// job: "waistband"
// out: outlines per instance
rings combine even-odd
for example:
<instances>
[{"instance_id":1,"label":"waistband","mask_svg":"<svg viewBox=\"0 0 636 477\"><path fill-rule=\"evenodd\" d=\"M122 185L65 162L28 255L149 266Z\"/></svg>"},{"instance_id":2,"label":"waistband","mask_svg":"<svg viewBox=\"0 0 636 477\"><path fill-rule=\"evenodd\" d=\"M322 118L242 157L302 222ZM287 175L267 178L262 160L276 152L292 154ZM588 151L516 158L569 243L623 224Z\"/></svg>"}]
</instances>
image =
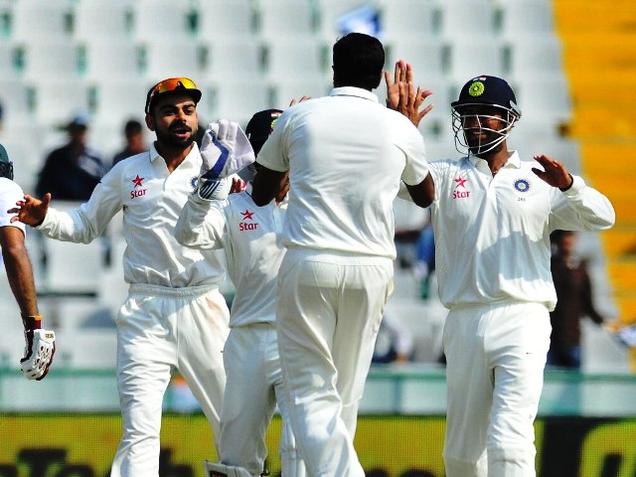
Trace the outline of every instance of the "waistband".
<instances>
[{"instance_id":1,"label":"waistband","mask_svg":"<svg viewBox=\"0 0 636 477\"><path fill-rule=\"evenodd\" d=\"M260 321L256 322L248 322L240 324L234 325L230 324L230 329L235 330L245 329L270 330L276 330L276 325L275 321Z\"/></svg>"},{"instance_id":2,"label":"waistband","mask_svg":"<svg viewBox=\"0 0 636 477\"><path fill-rule=\"evenodd\" d=\"M168 287L157 285L138 283L130 284L129 291L130 294L137 294L156 295L176 297L199 296L213 290L218 290L218 287L213 285L204 285L184 287Z\"/></svg>"},{"instance_id":3,"label":"waistband","mask_svg":"<svg viewBox=\"0 0 636 477\"><path fill-rule=\"evenodd\" d=\"M384 265L393 266L393 260L387 257L374 255L352 254L347 252L343 252L332 250L326 250L292 247L287 249L285 256L285 260L293 260L291 261L301 260L332 263L344 265Z\"/></svg>"},{"instance_id":4,"label":"waistband","mask_svg":"<svg viewBox=\"0 0 636 477\"><path fill-rule=\"evenodd\" d=\"M543 302L512 300L499 300L501 301L496 301L484 303L464 303L453 305L448 307L450 311L470 310L477 311L486 311L509 307L530 307L537 306L549 309L548 305Z\"/></svg>"}]
</instances>

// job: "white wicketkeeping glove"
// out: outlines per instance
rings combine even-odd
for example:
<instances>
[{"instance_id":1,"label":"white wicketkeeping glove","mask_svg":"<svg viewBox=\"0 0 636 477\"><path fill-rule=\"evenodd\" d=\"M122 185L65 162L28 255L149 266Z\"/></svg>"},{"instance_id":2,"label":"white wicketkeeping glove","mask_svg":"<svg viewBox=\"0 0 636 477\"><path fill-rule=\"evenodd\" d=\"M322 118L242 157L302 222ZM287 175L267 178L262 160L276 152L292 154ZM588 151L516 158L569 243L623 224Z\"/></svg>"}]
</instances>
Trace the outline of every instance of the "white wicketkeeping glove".
<instances>
[{"instance_id":1,"label":"white wicketkeeping glove","mask_svg":"<svg viewBox=\"0 0 636 477\"><path fill-rule=\"evenodd\" d=\"M199 180L198 187L196 193L202 199L210 201L214 200L218 200L222 201L226 199L232 187L232 179L228 177L220 179L206 179L202 177Z\"/></svg>"},{"instance_id":2,"label":"white wicketkeeping glove","mask_svg":"<svg viewBox=\"0 0 636 477\"><path fill-rule=\"evenodd\" d=\"M255 161L255 155L250 142L238 123L222 119L215 122L210 123L203 136L201 148L201 155L203 159L201 174L202 178L215 180L229 176L239 171Z\"/></svg>"},{"instance_id":3,"label":"white wicketkeeping glove","mask_svg":"<svg viewBox=\"0 0 636 477\"><path fill-rule=\"evenodd\" d=\"M26 344L23 358L20 361L22 371L27 378L31 380L42 380L46 375L52 362L55 351L55 332L43 329L24 330Z\"/></svg>"}]
</instances>

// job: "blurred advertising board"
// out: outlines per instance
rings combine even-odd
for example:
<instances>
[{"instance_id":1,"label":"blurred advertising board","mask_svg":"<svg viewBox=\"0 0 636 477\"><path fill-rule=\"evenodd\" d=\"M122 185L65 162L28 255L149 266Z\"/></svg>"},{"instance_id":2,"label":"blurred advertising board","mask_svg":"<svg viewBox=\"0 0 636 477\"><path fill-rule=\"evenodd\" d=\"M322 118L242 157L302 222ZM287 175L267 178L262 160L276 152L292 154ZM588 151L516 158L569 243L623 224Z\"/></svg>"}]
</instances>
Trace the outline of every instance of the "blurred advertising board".
<instances>
[{"instance_id":1,"label":"blurred advertising board","mask_svg":"<svg viewBox=\"0 0 636 477\"><path fill-rule=\"evenodd\" d=\"M0 419L0 477L106 477L119 440L121 425L120 416L111 414L1 414ZM542 477L583 477L636 476L636 418L614 418L552 417L538 419L535 425L537 449L537 476ZM418 416L361 416L356 437L356 447L368 477L444 477L442 448L445 418ZM209 428L204 416L198 413L185 415L167 414L163 420L161 442L160 477L194 477L203 475L202 460L216 458ZM267 438L271 457L268 462L272 477L280 475L280 462L276 451L280 434L280 420L276 417Z\"/></svg>"}]
</instances>

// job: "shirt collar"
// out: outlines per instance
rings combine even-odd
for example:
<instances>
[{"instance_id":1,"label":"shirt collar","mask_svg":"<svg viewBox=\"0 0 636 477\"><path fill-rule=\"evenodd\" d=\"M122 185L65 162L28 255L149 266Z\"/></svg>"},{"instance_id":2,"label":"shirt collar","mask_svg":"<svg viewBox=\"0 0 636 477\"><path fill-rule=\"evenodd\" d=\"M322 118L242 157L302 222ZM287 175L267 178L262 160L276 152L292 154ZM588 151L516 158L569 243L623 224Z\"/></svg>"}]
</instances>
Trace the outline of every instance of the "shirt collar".
<instances>
[{"instance_id":1,"label":"shirt collar","mask_svg":"<svg viewBox=\"0 0 636 477\"><path fill-rule=\"evenodd\" d=\"M521 166L521 161L519 156L518 151L514 150L510 151L510 155L508 159L502 168L512 168L519 169ZM473 166L479 169L490 171L487 161L477 156L471 155L469 159Z\"/></svg>"},{"instance_id":2,"label":"shirt collar","mask_svg":"<svg viewBox=\"0 0 636 477\"><path fill-rule=\"evenodd\" d=\"M193 142L193 146L191 150L186 157L183 162L193 162L193 158L200 154L197 142ZM150 160L153 164L157 158L161 158L163 161L163 158L158 152L155 146L154 140L150 146L149 153Z\"/></svg>"},{"instance_id":3,"label":"shirt collar","mask_svg":"<svg viewBox=\"0 0 636 477\"><path fill-rule=\"evenodd\" d=\"M372 92L365 89L351 86L345 86L343 87L337 87L332 89L329 95L332 96L351 96L358 97L364 99L370 100L377 103L379 102L377 96Z\"/></svg>"}]
</instances>

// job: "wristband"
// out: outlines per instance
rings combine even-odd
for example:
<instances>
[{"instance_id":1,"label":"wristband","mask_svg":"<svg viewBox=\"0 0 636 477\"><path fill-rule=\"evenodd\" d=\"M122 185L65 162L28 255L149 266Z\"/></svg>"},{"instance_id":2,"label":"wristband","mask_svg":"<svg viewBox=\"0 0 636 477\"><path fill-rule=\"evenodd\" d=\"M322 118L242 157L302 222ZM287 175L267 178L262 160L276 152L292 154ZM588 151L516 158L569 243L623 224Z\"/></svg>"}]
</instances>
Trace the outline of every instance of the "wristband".
<instances>
[{"instance_id":1,"label":"wristband","mask_svg":"<svg viewBox=\"0 0 636 477\"><path fill-rule=\"evenodd\" d=\"M42 315L38 314L34 315L22 316L22 320L24 328L26 331L37 329L41 329Z\"/></svg>"},{"instance_id":2,"label":"wristband","mask_svg":"<svg viewBox=\"0 0 636 477\"><path fill-rule=\"evenodd\" d=\"M564 192L570 189L572 186L574 182L574 179L572 175L573 174L569 174L570 181L569 185L563 188L558 188L563 192Z\"/></svg>"}]
</instances>

